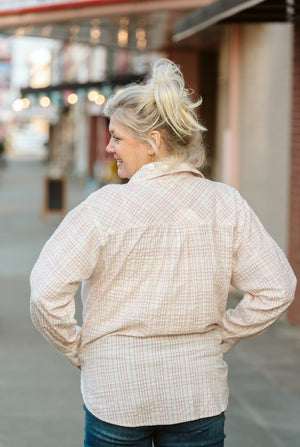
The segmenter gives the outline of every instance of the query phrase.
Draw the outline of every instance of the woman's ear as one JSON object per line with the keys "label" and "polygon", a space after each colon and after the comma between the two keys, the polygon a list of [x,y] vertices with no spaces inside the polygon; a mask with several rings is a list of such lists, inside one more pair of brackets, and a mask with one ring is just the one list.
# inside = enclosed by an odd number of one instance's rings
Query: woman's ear
{"label": "woman's ear", "polygon": [[[154,142],[158,149],[161,143],[161,135],[159,131],[151,131],[149,134],[149,136]],[[154,151],[152,147],[150,149],[150,155],[154,155]]]}

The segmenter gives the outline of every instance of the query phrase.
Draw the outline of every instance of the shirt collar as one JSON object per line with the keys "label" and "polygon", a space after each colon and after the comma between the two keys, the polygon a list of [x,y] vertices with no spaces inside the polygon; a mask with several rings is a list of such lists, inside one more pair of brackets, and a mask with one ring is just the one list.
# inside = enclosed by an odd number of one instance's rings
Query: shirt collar
{"label": "shirt collar", "polygon": [[175,166],[170,167],[169,164],[161,161],[158,161],[150,163],[144,165],[133,175],[129,181],[129,183],[138,183],[142,182],[146,180],[152,179],[163,176],[183,172],[190,172],[200,177],[204,178],[203,174],[191,165],[188,163],[180,163]]}

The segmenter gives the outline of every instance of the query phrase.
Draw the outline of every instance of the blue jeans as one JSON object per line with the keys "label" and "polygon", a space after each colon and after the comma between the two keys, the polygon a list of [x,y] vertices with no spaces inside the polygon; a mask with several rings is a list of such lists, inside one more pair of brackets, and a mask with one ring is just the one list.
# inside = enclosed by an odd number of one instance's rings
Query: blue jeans
{"label": "blue jeans", "polygon": [[86,414],[85,439],[84,447],[119,447],[123,446],[146,447],[204,447],[223,447],[225,438],[224,427],[225,416],[223,412],[220,415],[187,422],[170,425],[164,425],[133,427],[125,427],[116,425],[101,421],[93,415],[84,407]]}

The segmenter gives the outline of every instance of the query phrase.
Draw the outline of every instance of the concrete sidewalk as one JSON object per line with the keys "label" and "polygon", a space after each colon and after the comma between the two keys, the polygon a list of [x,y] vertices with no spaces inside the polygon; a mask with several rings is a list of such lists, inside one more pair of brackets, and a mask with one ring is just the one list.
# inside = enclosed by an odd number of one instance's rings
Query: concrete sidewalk
{"label": "concrete sidewalk", "polygon": [[[5,170],[0,170],[0,278],[1,283],[0,344],[0,374],[1,396],[0,419],[0,447],[83,447],[84,427],[79,371],[70,365],[61,354],[48,345],[33,327],[29,315],[29,287],[28,280],[31,269],[42,247],[61,220],[59,216],[51,216],[45,221],[41,221],[43,176],[47,173],[45,166],[39,162],[15,162],[10,162]],[[226,416],[227,447],[288,447],[300,445],[300,329],[289,326],[284,320],[280,321],[265,334],[238,345],[225,357],[229,365],[230,403]],[[72,180],[69,185],[69,203],[71,208],[86,197],[88,191]],[[231,297],[231,304],[235,306],[235,297]]]}

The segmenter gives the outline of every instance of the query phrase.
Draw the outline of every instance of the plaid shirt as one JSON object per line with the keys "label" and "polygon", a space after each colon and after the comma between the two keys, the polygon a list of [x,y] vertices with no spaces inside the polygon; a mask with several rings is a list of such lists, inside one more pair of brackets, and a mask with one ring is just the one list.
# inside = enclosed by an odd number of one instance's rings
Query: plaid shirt
{"label": "plaid shirt", "polygon": [[[44,247],[31,275],[31,312],[33,321],[38,330],[76,366],[81,366],[83,399],[88,409],[97,417],[105,421],[126,426],[169,424],[215,415],[225,410],[228,398],[227,367],[222,355],[239,341],[260,333],[279,318],[293,299],[296,280],[285,255],[266,231],[246,202],[236,190],[224,184],[209,181],[189,165],[182,164],[173,169],[160,162],[143,165],[126,185],[110,185],[103,187],[70,212]],[[82,328],[78,327],[74,315],[75,311],[74,294],[82,281],[83,323]],[[230,284],[246,293],[235,309],[225,310]]]}

